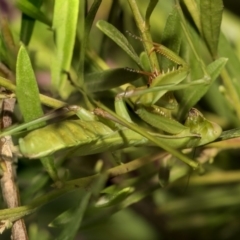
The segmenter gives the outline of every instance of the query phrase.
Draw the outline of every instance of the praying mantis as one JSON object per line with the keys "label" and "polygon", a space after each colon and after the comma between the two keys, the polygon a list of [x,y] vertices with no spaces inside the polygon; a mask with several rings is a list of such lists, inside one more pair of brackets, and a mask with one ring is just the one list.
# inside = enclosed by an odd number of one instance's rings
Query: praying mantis
{"label": "praying mantis", "polygon": [[[214,78],[219,74],[226,61],[225,59],[219,59],[212,63],[206,68],[202,67],[204,74],[202,79],[186,84],[182,83],[187,76],[190,70],[188,65],[183,58],[171,50],[161,45],[153,44],[152,52],[157,52],[163,55],[176,64],[175,68],[166,72],[154,70],[152,74],[152,79],[148,87],[126,90],[118,94],[115,99],[115,113],[101,105],[91,111],[89,111],[79,106],[65,107],[63,111],[72,112],[80,118],[79,120],[65,120],[58,123],[50,124],[44,127],[32,131],[18,140],[19,153],[28,158],[33,159],[44,157],[59,152],[63,151],[70,155],[81,156],[102,152],[107,150],[112,151],[132,146],[153,145],[160,147],[194,168],[198,168],[198,163],[193,161],[176,149],[192,148],[206,144],[215,140],[221,133],[221,127],[215,123],[208,120],[195,108],[190,108],[184,124],[172,118],[170,111],[157,105],[160,98],[170,90],[174,90],[183,89],[187,87],[204,86],[209,84],[209,79]],[[157,131],[151,128],[145,129],[137,125],[132,121],[124,102],[124,98],[128,98],[133,106],[137,115],[145,122],[151,126],[158,129]],[[31,121],[13,129],[4,131],[1,136],[13,134],[30,126],[36,123],[36,121]],[[38,121],[51,119],[54,115],[50,114]],[[188,36],[187,29],[184,33]]]}
{"label": "praying mantis", "polygon": [[[148,133],[144,138],[137,128],[131,121],[125,106],[122,95],[131,95],[129,91],[117,95],[115,103],[116,114],[97,108],[92,112],[78,106],[65,107],[65,111],[73,111],[81,120],[67,120],[44,127],[33,131],[29,133],[24,137],[19,140],[19,149],[22,155],[31,159],[43,157],[59,151],[66,151],[70,154],[80,156],[102,152],[107,150],[112,151],[132,146],[138,146],[150,144],[149,135],[154,139],[157,145],[171,152],[174,151],[174,154],[181,158],[185,155],[179,154],[175,149],[190,148],[205,144],[214,140],[220,135],[221,129],[218,125],[204,118],[202,114],[196,109],[191,109],[187,118],[185,125],[181,124],[173,119],[154,113],[145,113],[145,108],[140,108],[136,111],[143,119],[153,125],[153,120],[158,122],[161,130],[169,133],[167,135],[158,133]],[[120,124],[116,126],[108,125],[100,120],[102,116]],[[13,131],[18,131],[27,127],[31,124],[37,123],[34,121],[29,123],[21,125]],[[195,162],[190,161],[185,156],[184,161],[192,166],[197,167]],[[11,134],[13,132],[6,131],[1,136]],[[46,116],[46,119],[50,119],[52,116]],[[150,116],[151,121],[148,121],[147,116]],[[166,78],[168,73],[163,76]],[[145,90],[150,91],[147,87]]]}

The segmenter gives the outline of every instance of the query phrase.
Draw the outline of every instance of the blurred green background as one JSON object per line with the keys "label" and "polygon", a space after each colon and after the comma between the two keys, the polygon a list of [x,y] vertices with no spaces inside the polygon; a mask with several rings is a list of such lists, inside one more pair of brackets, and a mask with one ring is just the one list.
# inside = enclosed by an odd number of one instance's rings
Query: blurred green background
{"label": "blurred green background", "polygon": [[[205,151],[206,159],[215,161],[209,161],[204,165],[205,171],[201,177],[198,173],[191,172],[169,187],[156,189],[142,200],[133,204],[125,209],[106,208],[101,214],[97,211],[88,209],[86,215],[75,239],[84,240],[94,240],[105,239],[126,240],[191,239],[238,239],[240,234],[240,162],[239,139],[236,139],[224,149]],[[101,33],[95,26],[97,20],[102,19],[108,20],[124,34],[126,30],[138,35],[127,2],[121,0],[117,1],[103,0],[90,35],[90,46],[104,61],[103,65],[107,64],[110,68],[121,67],[135,67],[134,63],[129,58],[116,44]],[[76,206],[80,199],[85,193],[72,192],[65,195],[51,203],[47,204],[35,213],[25,218],[31,240],[39,240],[56,239],[60,228],[49,228],[48,224],[54,220],[58,215],[70,208]],[[49,29],[41,23],[36,22],[33,37],[29,45],[29,50],[40,88],[43,93],[50,94],[50,76],[49,72],[50,58],[53,43]],[[50,188],[45,186],[51,184],[40,162],[21,159],[18,164],[18,181],[23,205],[29,203],[31,198],[39,196],[47,192]],[[212,100],[216,89],[212,89],[199,103],[198,107],[203,111],[205,116],[217,122],[226,130],[231,129],[240,125],[238,120],[231,109],[227,109],[222,104]],[[236,54],[240,59],[240,1],[232,0],[224,0],[225,7],[222,26],[222,30],[230,42]],[[111,159],[107,152],[99,156],[89,156],[79,159],[75,158],[67,162],[58,170],[64,172],[64,168],[68,169],[72,179],[93,174],[93,168],[97,160],[106,158]],[[151,30],[154,41],[159,42],[168,15],[171,10],[170,1],[160,0],[151,18]],[[13,0],[9,1],[0,2],[1,11],[6,13],[9,18],[10,26],[17,42],[19,38],[20,20],[21,15]],[[131,175],[131,180],[140,175],[143,176],[140,182],[146,190],[149,184],[158,182],[157,175],[151,176],[158,164],[144,167]],[[138,53],[142,51],[141,42],[128,38]],[[53,1],[45,1],[44,10],[51,16]],[[175,176],[182,169],[182,165],[176,162],[171,172]],[[96,70],[100,63],[96,66],[86,64],[86,74]],[[142,11],[146,10],[147,0],[138,0],[139,6]],[[126,152],[125,162],[135,158],[134,154]],[[76,92],[68,101],[74,103],[79,101]],[[114,179],[113,184],[130,180],[122,177]],[[6,231],[0,238],[9,239],[10,231]],[[143,148],[139,150],[143,155],[147,150]],[[5,208],[2,198],[1,200],[1,208]],[[110,100],[100,95],[103,101]],[[106,162],[111,166],[111,160]],[[204,161],[204,155],[200,159]],[[92,216],[96,215],[96,219]]]}

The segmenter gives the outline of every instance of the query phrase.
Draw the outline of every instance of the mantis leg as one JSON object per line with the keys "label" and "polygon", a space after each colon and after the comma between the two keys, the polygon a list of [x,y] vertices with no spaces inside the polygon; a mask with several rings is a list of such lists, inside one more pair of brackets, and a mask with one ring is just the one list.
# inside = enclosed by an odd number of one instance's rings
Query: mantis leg
{"label": "mantis leg", "polygon": [[[156,145],[170,153],[184,162],[195,169],[198,168],[198,163],[192,160],[183,154],[176,150],[170,147],[165,143],[164,143],[159,139],[153,136],[147,132],[147,131],[140,127],[132,123],[127,121],[125,118],[118,115],[107,108],[105,106],[98,103],[99,108],[94,109],[94,113],[98,116],[109,119],[113,121],[115,121],[126,127],[139,134],[148,139],[152,142],[156,144]],[[123,104],[123,100],[119,100],[118,105],[119,105]],[[116,109],[116,111],[119,115],[119,109]]]}

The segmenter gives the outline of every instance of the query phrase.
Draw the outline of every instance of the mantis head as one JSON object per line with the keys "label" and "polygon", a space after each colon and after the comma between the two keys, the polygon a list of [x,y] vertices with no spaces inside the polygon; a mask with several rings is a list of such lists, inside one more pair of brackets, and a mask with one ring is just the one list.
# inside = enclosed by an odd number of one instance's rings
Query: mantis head
{"label": "mantis head", "polygon": [[188,116],[185,123],[185,126],[189,127],[191,132],[194,133],[199,134],[201,137],[201,139],[198,145],[203,145],[213,141],[217,138],[219,137],[222,132],[222,131],[221,127],[217,124],[206,119],[201,113],[201,112],[194,108],[192,108],[189,112]]}

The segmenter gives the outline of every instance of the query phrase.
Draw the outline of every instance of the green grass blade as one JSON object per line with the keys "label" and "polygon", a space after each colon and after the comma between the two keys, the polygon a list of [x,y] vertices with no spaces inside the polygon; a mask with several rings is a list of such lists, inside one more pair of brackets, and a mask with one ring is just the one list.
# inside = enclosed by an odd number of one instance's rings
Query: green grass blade
{"label": "green grass blade", "polygon": [[90,193],[92,192],[88,192],[84,194],[84,195],[80,201],[79,200],[79,205],[72,211],[71,216],[66,216],[69,215],[69,211],[63,213],[61,217],[63,218],[70,217],[70,221],[64,225],[64,228],[62,225],[62,230],[56,240],[61,240],[74,239],[81,224],[84,213],[88,206],[89,201],[92,194]]}
{"label": "green grass blade", "polygon": [[[19,107],[25,122],[28,122],[32,120],[40,117],[44,114],[42,110],[40,101],[38,88],[34,73],[31,64],[28,54],[23,44],[20,48],[17,59],[16,76],[16,94],[18,101]],[[43,165],[53,180],[58,180],[58,178],[54,163],[54,158],[50,156],[40,159]],[[28,128],[29,130],[38,127],[45,125],[46,123],[42,122]]]}
{"label": "green grass blade", "polygon": [[[143,39],[143,44],[145,51],[147,54],[150,53],[153,47],[153,43],[150,31],[150,28],[147,23],[146,23],[144,18],[143,18],[138,5],[136,1],[134,0],[128,0],[128,3],[130,7],[138,29],[139,30],[141,39]],[[149,61],[151,70],[151,72],[156,71],[154,70],[160,71],[160,69],[156,54],[155,52],[151,52],[153,53],[148,56]],[[146,11],[149,11],[149,16],[155,4],[155,1],[151,1],[153,2],[153,4],[149,3],[149,9]]]}
{"label": "green grass blade", "polygon": [[[162,36],[161,43],[162,44],[170,49],[177,54],[179,53],[181,44],[182,36],[181,32],[180,19],[179,15],[175,7],[173,10],[168,17]],[[169,59],[165,57],[162,57],[161,60],[161,69],[163,69],[166,71],[169,67],[171,70],[174,65],[175,67],[175,63]]]}
{"label": "green grass blade", "polygon": [[20,0],[16,2],[17,6],[22,12],[28,16],[41,22],[49,26],[51,26],[51,22],[50,21],[36,6],[37,5],[35,5],[29,1],[25,0]]}
{"label": "green grass blade", "polygon": [[[204,76],[208,76],[207,70],[202,58],[199,57],[199,51],[197,51],[199,46],[199,37],[197,37],[197,42],[196,39],[196,35],[193,35],[197,32],[195,31],[194,31],[186,21],[181,8],[178,0],[176,0],[177,8],[180,18],[181,26],[183,33],[184,39],[185,37],[184,42],[187,44],[188,48],[183,50],[188,51],[190,50],[192,53],[194,59],[195,57],[194,63],[196,63],[195,69],[193,71],[191,66],[191,71],[194,72],[198,70],[199,72],[202,71]],[[192,60],[193,59],[189,59],[190,63],[188,64],[191,64]],[[192,78],[195,79],[197,78]]]}
{"label": "green grass blade", "polygon": [[21,25],[20,36],[20,40],[27,46],[29,44],[33,31],[35,23],[35,19],[32,18],[23,13],[22,16]]}
{"label": "green grass blade", "polygon": [[[21,27],[20,34],[20,40],[26,45],[28,45],[31,38],[35,23],[35,18],[30,17],[24,13],[22,15]],[[43,0],[31,0],[30,2],[37,8],[39,9],[42,4]]]}
{"label": "green grass blade", "polygon": [[195,24],[200,33],[202,33],[201,25],[200,12],[200,7],[198,3],[196,2],[198,1],[192,0],[183,0],[184,3],[186,7],[191,15],[191,17],[192,17]]}
{"label": "green grass blade", "polygon": [[76,186],[80,189],[85,189],[91,186],[93,182],[93,181],[97,180],[98,175],[93,175],[91,176],[77,179],[70,181],[67,182],[62,188],[53,190],[48,193],[33,200],[30,204],[10,209],[1,209],[0,212],[0,220],[4,220],[15,221],[36,211],[42,206],[52,201],[69,192],[76,190]]}
{"label": "green grass blade", "polygon": [[[54,108],[60,108],[68,104],[66,103],[61,101],[42,94],[40,94],[40,97],[41,103],[49,107]],[[16,89],[16,88],[15,84],[12,83],[7,79],[0,76],[0,85],[5,88],[15,93]]]}
{"label": "green grass blade", "polygon": [[77,206],[66,211],[62,213],[56,218],[54,220],[50,225],[51,226],[58,227],[60,231],[60,234],[55,239],[59,240],[63,240],[74,239],[82,223],[83,217],[85,213],[88,208],[89,202],[91,196],[97,196],[100,194],[99,193],[106,183],[106,182],[108,175],[106,174],[98,174],[100,175],[95,175],[95,180],[90,186],[89,185],[87,191],[85,187],[85,189],[81,189],[81,185],[80,188],[75,194],[74,192],[74,197],[76,197]]}
{"label": "green grass blade", "polygon": [[[15,45],[13,37],[11,32],[10,27],[8,23],[4,18],[0,18],[0,61],[8,66],[9,69],[13,72],[15,71],[16,65],[16,58],[18,49],[17,48]],[[2,75],[5,76],[5,74]]]}
{"label": "green grass blade", "polygon": [[101,20],[97,22],[97,27],[110,38],[119,46],[134,60],[137,65],[141,67],[140,60],[138,56],[133,48],[124,35],[111,24],[103,20]]}
{"label": "green grass blade", "polygon": [[79,9],[77,25],[77,38],[79,42],[80,43],[76,42],[75,45],[79,44],[79,50],[77,51],[78,57],[77,66],[76,68],[78,72],[78,77],[76,85],[81,88],[83,86],[84,82],[84,72],[85,56],[85,52],[87,47],[88,33],[85,32],[91,29],[86,30],[88,29],[85,28],[85,1],[80,1],[79,4]]}
{"label": "green grass blade", "polygon": [[[200,39],[198,34],[194,28],[189,24],[186,21],[178,1],[176,1],[177,5],[177,9],[181,20],[181,27],[183,34],[182,52],[184,53],[183,59],[186,59],[189,64],[190,73],[185,81],[189,82],[201,79],[205,80],[208,83],[210,83],[210,77],[204,62],[201,56],[208,53],[204,43]],[[178,116],[178,120],[183,120],[185,116],[191,107],[190,105],[197,102],[199,100],[199,96],[204,93],[202,93],[198,96],[197,94],[195,99],[195,95],[192,95],[192,99],[189,99],[189,97],[192,93],[192,88],[187,88],[177,93],[177,95],[180,100],[180,104]],[[190,103],[185,105],[188,101]],[[205,89],[206,85],[202,88]]]}
{"label": "green grass blade", "polygon": [[[98,10],[101,4],[102,0],[95,0],[92,4],[85,20],[85,12],[84,14],[85,7],[85,3],[86,2],[82,1],[81,2],[78,25],[78,36],[80,43],[80,48],[79,59],[77,65],[78,73],[78,77],[77,86],[81,88],[83,85],[85,81],[84,71],[84,67],[86,63],[86,49],[88,48],[89,36],[92,25],[95,18]],[[93,60],[96,61],[96,59]]]}
{"label": "green grass blade", "polygon": [[[17,59],[16,76],[16,94],[18,101],[19,107],[22,114],[25,122],[28,122],[32,120],[42,116],[43,112],[41,107],[41,103],[39,97],[39,93],[37,83],[35,77],[28,54],[23,44],[20,48]],[[44,124],[43,122],[42,124],[38,124],[37,127],[43,126]],[[35,126],[29,127],[29,129],[36,128],[36,124]]]}
{"label": "green grass blade", "polygon": [[221,22],[222,18],[223,9],[223,5],[222,0],[210,0],[212,1],[206,0],[200,0],[201,22],[202,33],[208,47],[211,53],[214,58],[217,56],[217,52],[219,39]]}
{"label": "green grass blade", "polygon": [[88,38],[89,34],[90,31],[94,20],[96,16],[98,10],[102,2],[102,0],[95,0],[91,6],[91,7],[87,15],[85,22],[85,32],[86,38]]}
{"label": "green grass blade", "polygon": [[69,1],[59,0],[55,1],[54,10],[53,25],[53,29],[55,33],[56,51],[53,59],[52,70],[52,84],[54,88],[59,94],[65,100],[73,90],[73,88],[67,79],[67,75],[66,72],[70,72],[71,60],[72,60],[73,50],[75,40],[78,14],[79,10],[79,1],[75,0]]}
{"label": "green grass blade", "polygon": [[151,0],[148,5],[145,16],[145,21],[147,26],[150,27],[150,18],[152,14],[152,13],[156,6],[158,2],[158,0]]}

